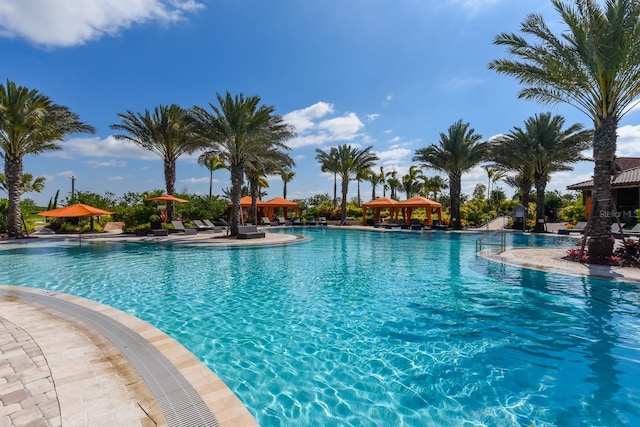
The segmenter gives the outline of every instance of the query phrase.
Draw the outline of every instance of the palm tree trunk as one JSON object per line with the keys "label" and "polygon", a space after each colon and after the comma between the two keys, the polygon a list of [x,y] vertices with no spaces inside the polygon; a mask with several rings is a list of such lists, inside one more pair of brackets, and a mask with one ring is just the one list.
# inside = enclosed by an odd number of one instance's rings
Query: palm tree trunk
{"label": "palm tree trunk", "polygon": [[458,230],[462,228],[460,214],[460,206],[461,184],[461,178],[457,176],[453,175],[449,175],[450,186],[451,220],[451,225],[453,229]]}
{"label": "palm tree trunk", "polygon": [[547,182],[546,179],[546,175],[542,174],[535,177],[536,197],[536,221],[534,229],[534,232],[545,232],[545,224],[544,201],[545,191]]}
{"label": "palm tree trunk", "polygon": [[210,177],[209,194],[209,201],[211,201],[212,197],[212,190],[213,174],[213,170],[210,170]]}
{"label": "palm tree trunk", "polygon": [[[168,195],[175,195],[175,191],[176,169],[175,162],[166,160],[164,162],[164,170],[165,182],[166,190]],[[166,210],[167,216],[168,223],[174,219],[174,205],[172,201],[168,201]]]}
{"label": "palm tree trunk", "polygon": [[357,183],[357,194],[358,206],[361,206],[361,198],[360,185],[360,181],[358,178]]}
{"label": "palm tree trunk", "polygon": [[342,190],[341,213],[341,223],[344,223],[346,221],[347,213],[347,197],[349,181],[348,177],[342,177]]}
{"label": "palm tree trunk", "polygon": [[286,199],[287,197],[287,183],[285,180],[283,183],[283,198]]}
{"label": "palm tree trunk", "polygon": [[612,255],[614,241],[611,238],[611,222],[613,207],[611,203],[611,177],[615,166],[614,159],[616,148],[617,136],[616,132],[618,121],[617,117],[613,116],[602,120],[601,124],[595,128],[593,154],[595,166],[593,176],[594,183],[593,192],[593,198],[597,206],[597,210],[591,219],[591,231],[588,246],[589,256],[597,259]]}
{"label": "palm tree trunk", "polygon": [[244,168],[242,164],[238,165],[233,165],[230,167],[231,181],[231,197],[232,201],[231,224],[231,235],[234,236],[238,234],[238,228],[241,216],[241,208],[240,203],[243,180]]}
{"label": "palm tree trunk", "polygon": [[23,173],[23,167],[22,158],[16,158],[12,156],[5,157],[5,174],[8,190],[8,200],[9,204],[8,209],[8,228],[9,236],[16,237],[22,236],[22,218],[20,204],[20,198],[21,194],[20,189],[20,184]]}
{"label": "palm tree trunk", "polygon": [[334,209],[337,205],[337,173],[334,172],[334,190],[333,205]]}
{"label": "palm tree trunk", "polygon": [[257,202],[259,195],[260,190],[258,184],[252,180],[250,182],[250,194],[252,198],[251,215],[251,222],[254,226],[258,224],[257,219]]}

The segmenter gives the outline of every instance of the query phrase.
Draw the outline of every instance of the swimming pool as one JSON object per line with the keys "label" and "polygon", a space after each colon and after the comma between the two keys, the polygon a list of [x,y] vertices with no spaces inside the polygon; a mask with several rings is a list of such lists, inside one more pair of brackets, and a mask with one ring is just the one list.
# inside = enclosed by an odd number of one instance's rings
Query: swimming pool
{"label": "swimming pool", "polygon": [[[155,325],[182,343],[219,375],[247,406],[262,426],[293,425],[520,425],[640,425],[640,288],[636,285],[544,273],[502,265],[475,257],[475,234],[367,232],[318,228],[292,230],[310,238],[304,243],[266,248],[196,248],[125,243],[59,244],[46,241],[0,248],[0,282],[70,293],[119,308]],[[566,238],[511,235],[509,245],[571,245]]]}

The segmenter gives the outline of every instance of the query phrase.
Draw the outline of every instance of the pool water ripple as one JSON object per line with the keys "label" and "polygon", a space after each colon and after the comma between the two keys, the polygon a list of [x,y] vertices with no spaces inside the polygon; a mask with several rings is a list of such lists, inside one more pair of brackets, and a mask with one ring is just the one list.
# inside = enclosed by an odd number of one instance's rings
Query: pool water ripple
{"label": "pool water ripple", "polygon": [[[478,259],[475,255],[475,235],[437,233],[380,233],[316,228],[293,230],[311,237],[306,243],[268,248],[196,248],[114,243],[100,243],[78,246],[40,243],[2,250],[1,282],[76,294],[119,308],[155,325],[185,345],[225,381],[263,426],[343,425],[594,425],[640,425],[640,292],[636,285],[558,275],[516,268]],[[569,245],[568,239],[533,236],[513,236],[510,245]]]}

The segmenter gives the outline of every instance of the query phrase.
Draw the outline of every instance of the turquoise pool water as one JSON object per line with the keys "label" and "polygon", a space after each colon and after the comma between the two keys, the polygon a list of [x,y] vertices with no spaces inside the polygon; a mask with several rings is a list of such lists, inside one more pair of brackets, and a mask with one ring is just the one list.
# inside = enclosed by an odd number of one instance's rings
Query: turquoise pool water
{"label": "turquoise pool water", "polygon": [[[225,381],[263,426],[336,426],[515,425],[606,426],[640,425],[640,286],[524,270],[475,258],[475,235],[444,233],[385,233],[317,228],[293,230],[310,238],[304,243],[268,248],[193,248],[124,243],[61,244],[33,241],[23,245],[0,245],[0,282],[74,294],[119,308],[155,325],[185,345]],[[508,244],[518,246],[571,245],[565,238],[511,236]]]}

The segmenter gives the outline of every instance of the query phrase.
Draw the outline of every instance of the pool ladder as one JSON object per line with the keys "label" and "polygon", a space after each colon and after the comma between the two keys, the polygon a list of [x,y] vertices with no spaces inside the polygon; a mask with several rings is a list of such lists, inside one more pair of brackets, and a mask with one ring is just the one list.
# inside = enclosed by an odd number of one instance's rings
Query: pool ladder
{"label": "pool ladder", "polygon": [[[482,251],[482,245],[489,246],[496,246],[500,248],[500,252],[504,252],[506,249],[506,231],[503,229],[498,229],[486,234],[480,238],[476,240],[476,252]],[[489,242],[485,242],[485,239],[498,235],[500,235],[500,243]]]}

